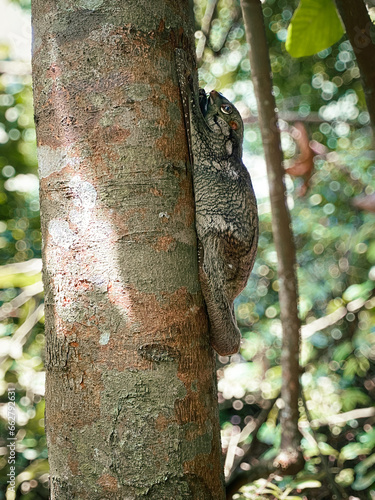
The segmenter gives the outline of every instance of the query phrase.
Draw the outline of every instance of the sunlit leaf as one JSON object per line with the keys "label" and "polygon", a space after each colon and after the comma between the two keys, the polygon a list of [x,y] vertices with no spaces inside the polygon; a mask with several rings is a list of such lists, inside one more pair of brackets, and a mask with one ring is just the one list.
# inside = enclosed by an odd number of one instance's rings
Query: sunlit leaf
{"label": "sunlit leaf", "polygon": [[[343,372],[344,378],[351,379],[354,377],[357,372],[359,363],[357,358],[355,356],[351,356],[346,362],[345,367]],[[346,411],[355,408],[356,402],[354,396],[352,397],[347,393],[343,400],[343,408]]]}
{"label": "sunlit leaf", "polygon": [[364,405],[371,404],[371,398],[366,394],[357,388],[348,388],[342,392],[342,405],[343,411],[348,411],[352,410],[358,406],[356,405]]}
{"label": "sunlit leaf", "polygon": [[29,286],[41,281],[41,274],[38,273],[33,275],[21,274],[10,275],[4,276],[0,276],[0,289],[9,288],[17,288]]}
{"label": "sunlit leaf", "polygon": [[306,480],[308,481],[295,482],[293,483],[295,488],[301,489],[312,488],[320,488],[321,486],[321,485],[320,481],[314,480]]}
{"label": "sunlit leaf", "polygon": [[367,254],[369,262],[374,263],[375,263],[375,241],[371,241],[368,247]]}
{"label": "sunlit leaf", "polygon": [[371,281],[366,281],[366,282],[349,286],[344,292],[343,295],[343,299],[348,302],[359,298],[367,298],[371,291],[374,287],[374,283]]}
{"label": "sunlit leaf", "polygon": [[324,442],[319,442],[319,446],[320,452],[324,455],[331,455],[337,457],[339,454],[339,452],[333,448],[333,447],[328,444]]}
{"label": "sunlit leaf", "polygon": [[352,460],[358,457],[359,454],[365,455],[369,454],[369,450],[366,446],[361,444],[362,443],[349,443],[341,449],[340,453],[339,460],[343,462],[346,460]]}
{"label": "sunlit leaf", "polygon": [[294,58],[313,55],[331,46],[341,38],[344,32],[342,25],[335,6],[332,0],[301,0],[299,6],[295,12],[288,28],[288,33],[286,43],[286,49]]}
{"label": "sunlit leaf", "polygon": [[281,491],[279,487],[275,484],[271,482],[268,482],[267,484],[267,488],[268,488],[274,491],[274,492],[278,492],[279,493]]}
{"label": "sunlit leaf", "polygon": [[345,468],[347,469],[342,469],[336,477],[335,480],[337,483],[344,487],[346,487],[352,484],[354,479],[354,470],[350,468]]}
{"label": "sunlit leaf", "polygon": [[278,492],[281,491],[278,487],[275,491],[275,489],[271,489],[268,487],[266,488],[262,489],[262,493],[265,494],[270,494],[277,498],[278,499],[280,499],[280,496]]}

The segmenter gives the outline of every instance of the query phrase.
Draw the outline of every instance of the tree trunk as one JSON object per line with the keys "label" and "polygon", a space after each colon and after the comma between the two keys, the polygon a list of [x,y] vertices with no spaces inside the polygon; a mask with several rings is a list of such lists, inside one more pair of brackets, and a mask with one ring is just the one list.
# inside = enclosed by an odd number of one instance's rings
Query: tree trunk
{"label": "tree trunk", "polygon": [[298,290],[296,270],[296,254],[289,210],[287,204],[280,134],[277,123],[276,104],[272,89],[272,76],[262,10],[261,0],[241,0],[246,35],[250,50],[249,54],[252,78],[259,112],[259,120],[266,161],[271,203],[273,236],[278,259],[278,272],[280,311],[283,333],[281,362],[282,368],[282,379],[281,398],[283,402],[281,413],[281,427],[282,431],[280,453],[273,463],[285,473],[294,474],[304,466],[300,445],[300,434],[298,428],[299,409],[298,405],[299,389],[299,367],[300,321],[298,315]]}
{"label": "tree trunk", "polygon": [[148,2],[105,0],[32,0],[34,101],[39,156],[46,322],[46,427],[51,473],[51,499],[179,499],[224,499],[214,357],[208,342],[208,324],[197,275],[197,255],[192,186],[185,133],[173,52],[178,45],[193,54],[193,23],[188,0]]}

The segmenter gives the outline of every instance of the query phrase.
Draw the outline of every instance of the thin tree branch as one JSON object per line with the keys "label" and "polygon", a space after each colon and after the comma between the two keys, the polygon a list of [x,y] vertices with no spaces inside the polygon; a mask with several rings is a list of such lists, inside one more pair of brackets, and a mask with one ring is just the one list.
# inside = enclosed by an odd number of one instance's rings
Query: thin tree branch
{"label": "thin tree branch", "polygon": [[283,340],[281,361],[283,372],[283,378],[281,396],[285,407],[281,411],[282,440],[280,453],[274,464],[281,469],[286,470],[290,473],[296,473],[303,465],[303,460],[300,448],[300,434],[298,428],[299,366],[300,324],[297,308],[298,301],[295,251],[290,216],[286,201],[286,192],[284,180],[283,155],[281,150],[280,133],[277,124],[276,104],[272,91],[271,69],[261,4],[261,0],[241,0],[241,4],[246,32],[246,36],[250,47],[250,61],[252,77],[259,111],[259,121],[265,153],[269,182],[273,232],[275,246],[278,258],[278,272],[280,287],[279,297],[283,330]]}
{"label": "thin tree branch", "polygon": [[361,309],[365,305],[367,300],[362,298],[358,298],[348,303],[346,307],[342,306],[335,311],[327,315],[317,319],[307,324],[302,326],[302,338],[307,339],[315,333],[335,324],[341,319],[345,317],[348,312],[355,312]]}
{"label": "thin tree branch", "polygon": [[202,58],[207,39],[209,36],[210,28],[213,15],[217,4],[217,0],[208,0],[205,13],[202,19],[201,28],[201,36],[198,41],[196,49],[196,54],[198,63]]}
{"label": "thin tree branch", "polygon": [[317,419],[311,421],[311,427],[319,427],[327,425],[335,425],[345,423],[350,420],[354,420],[363,418],[367,418],[375,416],[375,407],[369,407],[367,408],[362,408],[353,410],[343,413],[335,415],[330,416],[325,418]]}
{"label": "thin tree branch", "polygon": [[16,310],[26,303],[30,298],[38,294],[43,292],[43,284],[41,280],[31,285],[23,287],[23,291],[19,295],[9,302],[5,302],[0,308],[0,322],[9,317],[15,316]]}
{"label": "thin tree branch", "polygon": [[34,258],[23,262],[8,264],[0,267],[0,279],[6,276],[15,274],[20,273],[27,273],[31,275],[37,274],[37,273],[41,272],[42,268],[42,259]]}
{"label": "thin tree branch", "polygon": [[360,70],[361,78],[367,105],[373,128],[375,127],[375,46],[373,42],[374,28],[365,4],[362,0],[352,1],[354,0],[335,0],[337,8],[345,26],[346,33],[355,53],[359,70]]}

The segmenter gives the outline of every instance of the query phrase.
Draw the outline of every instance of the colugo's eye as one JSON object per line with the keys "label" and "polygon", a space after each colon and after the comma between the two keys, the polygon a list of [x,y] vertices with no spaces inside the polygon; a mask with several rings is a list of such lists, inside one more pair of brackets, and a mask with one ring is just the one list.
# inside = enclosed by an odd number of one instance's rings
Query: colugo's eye
{"label": "colugo's eye", "polygon": [[228,104],[222,104],[221,107],[221,111],[225,114],[231,114],[233,110],[232,106]]}

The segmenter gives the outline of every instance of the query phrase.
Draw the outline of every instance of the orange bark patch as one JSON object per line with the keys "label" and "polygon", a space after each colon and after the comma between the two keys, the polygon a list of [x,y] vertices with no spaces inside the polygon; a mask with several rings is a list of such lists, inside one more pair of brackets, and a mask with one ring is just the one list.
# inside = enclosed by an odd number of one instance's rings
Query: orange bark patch
{"label": "orange bark patch", "polygon": [[102,488],[106,490],[106,491],[115,492],[118,490],[118,483],[117,479],[109,474],[103,474],[98,480],[97,482],[102,486]]}
{"label": "orange bark patch", "polygon": [[175,239],[171,236],[163,236],[158,238],[156,245],[153,246],[154,249],[159,252],[162,251],[167,251],[172,248],[170,247],[175,243]]}
{"label": "orange bark patch", "polygon": [[111,127],[107,127],[103,130],[99,130],[99,135],[104,143],[110,143],[125,142],[128,137],[129,137],[131,133],[129,129],[123,129],[116,125]]}
{"label": "orange bark patch", "polygon": [[159,415],[155,423],[155,426],[158,431],[161,432],[165,431],[165,430],[171,423],[171,419],[167,419],[164,415]]}
{"label": "orange bark patch", "polygon": [[162,192],[157,189],[153,187],[151,189],[150,187],[150,192],[156,196],[160,197],[162,196]]}
{"label": "orange bark patch", "polygon": [[[80,383],[81,388],[83,389],[85,388],[85,384],[83,380],[85,375],[86,375],[86,372],[83,372],[82,377],[82,381]],[[81,358],[80,359],[81,361]]]}
{"label": "orange bark patch", "polygon": [[162,298],[158,300],[156,294],[140,294],[136,291],[137,297],[134,302],[135,314],[139,322],[144,318],[147,323],[147,329],[149,333],[165,331],[173,325],[184,324],[186,321],[186,314],[187,302],[191,301],[191,296],[185,287],[182,287],[172,294],[162,294]]}
{"label": "orange bark patch", "polygon": [[62,73],[61,70],[61,68],[55,63],[53,63],[48,69],[46,74],[47,78],[51,78],[54,80],[58,77],[60,77]]}
{"label": "orange bark patch", "polygon": [[[160,362],[166,359],[171,360],[180,360],[183,356],[181,380],[186,384],[186,390],[190,391],[190,381],[187,368],[192,361],[191,356],[191,337],[201,330],[196,321],[197,312],[196,307],[198,302],[203,314],[198,313],[198,317],[204,321],[204,311],[200,295],[192,295],[184,286],[172,293],[161,293],[157,294],[141,293],[132,286],[125,286],[118,282],[112,284],[108,290],[108,299],[115,308],[111,314],[117,313],[126,314],[128,321],[111,336],[109,343],[101,348],[98,362],[122,371],[130,367],[146,370],[155,362]],[[196,345],[199,350],[205,349],[206,342],[196,338]],[[193,374],[197,379],[200,368],[197,367],[197,372]],[[184,352],[180,352],[180,342]],[[193,356],[197,356],[195,350]],[[190,337],[185,335],[189,332]]]}
{"label": "orange bark patch", "polygon": [[184,178],[180,183],[181,193],[176,203],[173,215],[181,217],[181,215],[185,215],[185,219],[183,222],[186,227],[190,227],[194,222],[195,216],[194,207],[192,203],[192,197],[193,199],[192,190],[192,182],[190,178]]}
{"label": "orange bark patch", "polygon": [[[155,146],[161,151],[166,158],[174,162],[179,160],[184,161],[188,159],[188,153],[186,135],[181,102],[179,94],[178,87],[171,84],[170,80],[166,78],[166,81],[160,84],[160,89],[157,94],[154,94],[151,99],[154,106],[158,108],[160,115],[157,125],[163,133],[155,142]],[[181,118],[177,123],[174,115],[178,106],[180,108]],[[161,70],[158,67],[158,57],[155,57],[155,75]],[[160,99],[161,94],[164,98]],[[171,65],[174,63],[171,60]]]}
{"label": "orange bark patch", "polygon": [[[165,158],[175,161],[178,160],[183,161],[187,161],[188,157],[188,153],[185,129],[182,119],[176,128],[175,126],[173,135],[166,133],[156,140],[155,143],[156,148],[163,152]],[[166,109],[163,114],[164,114],[164,118],[159,121],[159,126],[163,129],[168,124],[172,121]],[[185,144],[185,147],[176,147],[176,144],[182,145]],[[175,95],[174,98],[175,101]]]}
{"label": "orange bark patch", "polygon": [[72,459],[68,458],[68,466],[71,472],[76,475],[79,473],[79,463],[76,459]]}

